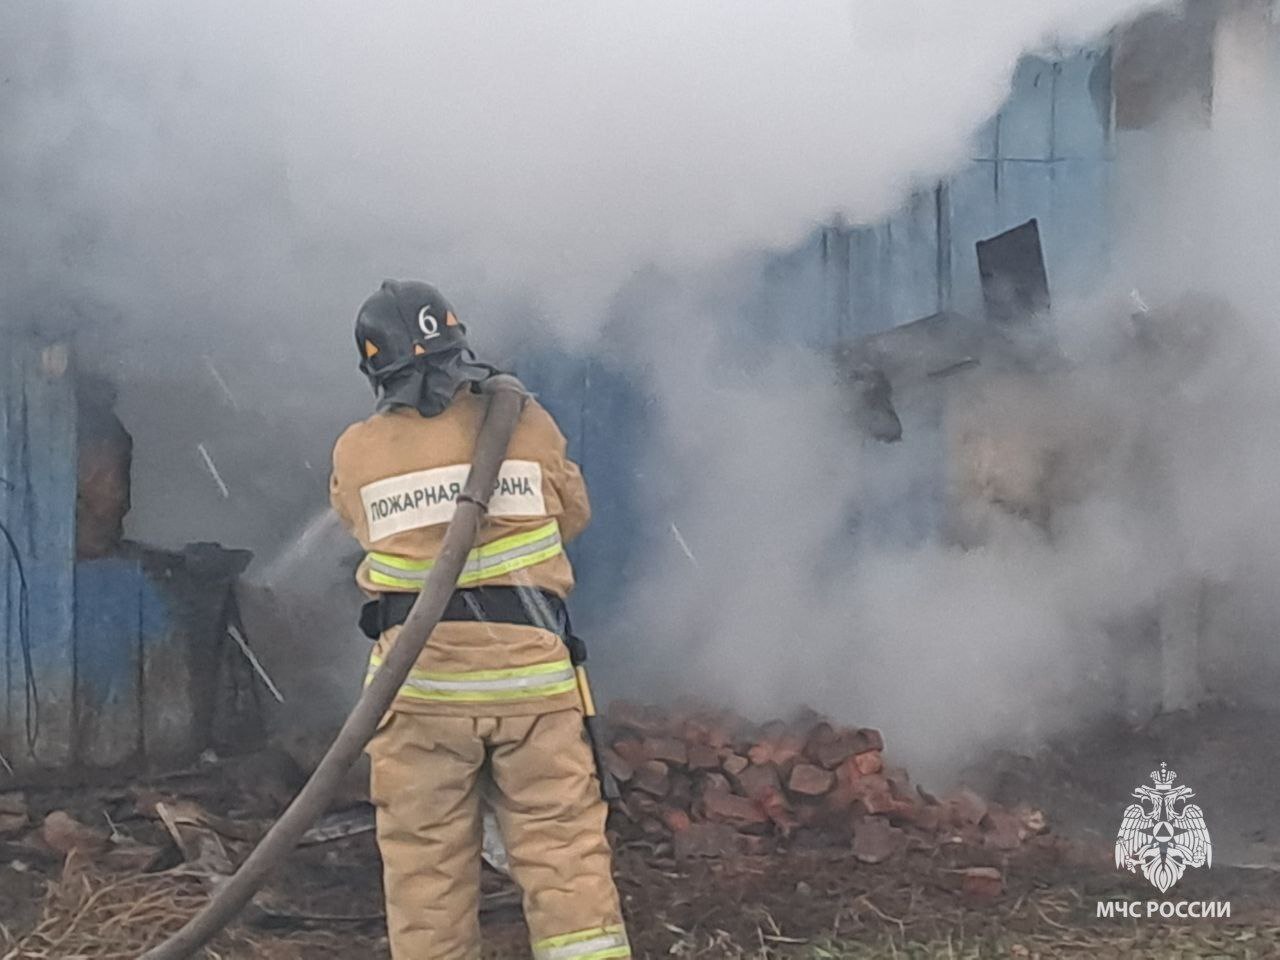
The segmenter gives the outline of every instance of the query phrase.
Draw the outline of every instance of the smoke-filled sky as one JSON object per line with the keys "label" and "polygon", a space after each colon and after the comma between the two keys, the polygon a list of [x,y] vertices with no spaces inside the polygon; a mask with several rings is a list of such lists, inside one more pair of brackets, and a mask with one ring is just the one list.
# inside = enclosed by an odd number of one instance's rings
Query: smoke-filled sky
{"label": "smoke-filled sky", "polygon": [[811,0],[807,2],[562,2],[538,5],[474,2],[180,4],[133,0],[10,6],[5,13],[4,173],[6,290],[10,314],[24,312],[26,290],[46,280],[96,298],[104,310],[169,343],[215,343],[266,325],[306,332],[309,349],[328,353],[344,340],[351,309],[382,275],[429,273],[467,302],[523,293],[574,329],[591,329],[596,306],[629,272],[650,261],[686,268],[754,247],[788,245],[836,209],[867,220],[893,207],[911,184],[947,171],[965,158],[970,134],[1002,103],[1016,59],[1027,49],[1094,36],[1153,0],[1082,0],[1029,4],[1016,0]]}

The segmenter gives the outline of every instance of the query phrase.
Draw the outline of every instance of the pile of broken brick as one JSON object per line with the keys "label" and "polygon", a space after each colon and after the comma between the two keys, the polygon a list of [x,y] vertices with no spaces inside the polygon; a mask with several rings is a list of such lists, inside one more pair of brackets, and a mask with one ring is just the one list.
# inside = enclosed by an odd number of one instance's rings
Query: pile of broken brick
{"label": "pile of broken brick", "polygon": [[1042,812],[1028,808],[1004,809],[964,787],[940,798],[911,783],[906,771],[886,764],[883,737],[877,729],[840,727],[816,716],[753,725],[729,713],[652,707],[620,702],[612,705],[607,714],[608,746],[603,760],[622,791],[610,817],[610,828],[620,840],[671,841],[677,857],[769,852],[782,843],[852,844],[854,856],[866,863],[880,863],[907,849],[913,840],[931,845],[952,843],[1010,852],[1048,829]]}

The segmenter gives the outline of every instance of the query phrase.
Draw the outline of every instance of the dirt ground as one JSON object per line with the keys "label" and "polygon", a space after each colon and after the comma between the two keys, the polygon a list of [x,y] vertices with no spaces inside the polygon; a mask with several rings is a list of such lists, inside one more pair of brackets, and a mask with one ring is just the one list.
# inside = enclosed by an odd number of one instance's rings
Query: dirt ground
{"label": "dirt ground", "polygon": [[[1220,708],[1194,717],[1172,717],[1140,732],[1105,726],[1032,756],[999,755],[971,773],[972,782],[1002,801],[1032,800],[1048,811],[1052,829],[1012,854],[957,844],[916,844],[903,855],[875,866],[860,863],[846,846],[801,833],[764,855],[678,861],[662,842],[637,842],[618,849],[616,872],[638,958],[1060,958],[1280,957],[1280,874],[1273,833],[1280,796],[1276,789],[1279,720],[1274,716]],[[30,834],[0,840],[0,958],[124,960],[181,923],[207,895],[200,879],[165,873],[111,873],[92,863],[67,863]],[[386,958],[377,852],[370,832],[301,848],[237,926],[205,955],[209,958],[287,960]],[[1230,919],[1184,920],[1098,918],[1097,902],[1158,899],[1145,880],[1117,871],[1110,861],[1114,833],[1130,793],[1163,758],[1198,792],[1215,843],[1213,867],[1188,872],[1168,899],[1231,902]],[[110,819],[120,833],[159,847],[165,840],[159,824],[129,812],[157,790],[197,799],[210,810],[261,825],[269,800],[245,804],[238,778],[210,769],[193,778],[104,789],[28,795],[33,820],[60,808],[91,824]],[[528,956],[515,888],[497,874],[486,873],[485,912],[486,958]],[[966,869],[992,867],[1002,879],[982,890],[965,886]],[[175,852],[151,869],[173,871]],[[228,840],[228,849],[237,855],[249,845]]]}

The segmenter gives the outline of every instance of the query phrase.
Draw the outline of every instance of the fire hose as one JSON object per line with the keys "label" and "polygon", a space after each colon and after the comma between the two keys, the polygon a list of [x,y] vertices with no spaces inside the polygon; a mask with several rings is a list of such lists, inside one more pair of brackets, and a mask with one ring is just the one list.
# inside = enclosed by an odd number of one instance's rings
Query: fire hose
{"label": "fire hose", "polygon": [[[239,913],[314,821],[323,814],[336,788],[376,731],[377,725],[393,702],[443,614],[474,545],[512,435],[528,395],[519,380],[506,374],[485,380],[480,389],[491,396],[473,451],[469,475],[445,534],[442,549],[397,638],[309,780],[232,877],[218,886],[208,904],[168,940],[143,954],[139,960],[182,960],[193,955]],[[582,672],[578,675],[589,727],[595,722],[589,692]]]}

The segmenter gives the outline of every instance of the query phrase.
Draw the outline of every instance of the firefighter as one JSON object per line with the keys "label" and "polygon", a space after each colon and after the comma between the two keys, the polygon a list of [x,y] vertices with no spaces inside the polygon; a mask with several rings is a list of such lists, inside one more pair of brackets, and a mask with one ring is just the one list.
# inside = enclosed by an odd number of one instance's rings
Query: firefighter
{"label": "firefighter", "polygon": [[[583,530],[591,513],[580,469],[566,457],[566,440],[547,411],[530,399],[515,430],[478,539],[440,623],[368,748],[379,845],[383,858],[389,936],[393,960],[460,960],[479,956],[479,901],[483,800],[492,805],[523,900],[535,960],[599,960],[630,956],[604,830],[606,809],[584,726],[583,704],[567,645],[568,622],[563,603],[575,580],[564,546]],[[369,668],[371,676],[395,638],[439,551],[463,485],[486,403],[477,386],[497,371],[476,361],[454,310],[437,289],[426,283],[385,281],[359,310],[355,330],[362,368],[377,395],[377,413],[343,432],[334,449],[330,502],[366,552],[356,580],[373,599],[362,611],[361,627],[375,641]]]}

